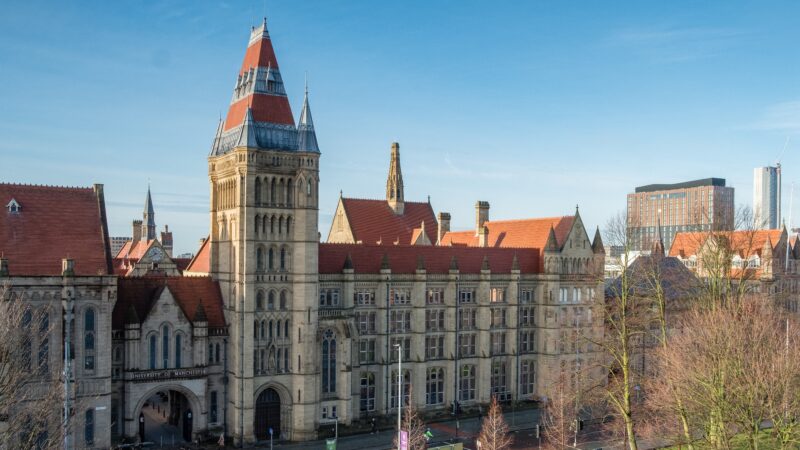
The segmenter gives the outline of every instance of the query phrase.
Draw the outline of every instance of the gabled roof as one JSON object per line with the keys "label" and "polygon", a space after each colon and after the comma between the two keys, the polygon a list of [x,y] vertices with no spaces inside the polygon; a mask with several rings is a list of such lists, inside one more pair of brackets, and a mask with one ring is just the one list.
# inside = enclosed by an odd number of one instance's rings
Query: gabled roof
{"label": "gabled roof", "polygon": [[[563,246],[575,220],[574,216],[496,221],[487,221],[484,225],[488,230],[487,247],[526,248],[532,248],[545,249],[550,232],[552,226],[559,247]],[[449,232],[444,235],[440,246],[465,246],[476,247],[480,244],[474,230],[466,231]]]}
{"label": "gabled roof", "polygon": [[451,268],[451,263],[455,260],[460,273],[479,274],[486,258],[493,273],[510,273],[515,263],[515,257],[522,273],[537,273],[541,271],[539,250],[531,248],[519,249],[455,247],[395,245],[329,244],[323,243],[319,244],[319,274],[333,274],[342,273],[346,261],[351,262],[354,273],[380,273],[382,263],[386,262],[393,273],[414,274],[422,260],[427,273],[446,274]]}
{"label": "gabled roof", "polygon": [[0,211],[0,253],[8,262],[11,276],[60,275],[62,267],[61,259],[68,258],[75,260],[75,275],[104,275],[112,273],[111,258],[109,246],[102,185],[97,185],[93,188],[80,188],[0,183],[0,203],[5,205],[13,198],[19,203],[21,210],[15,214],[5,210]]}
{"label": "gabled roof", "polygon": [[210,272],[210,237],[206,237],[197,253],[191,260],[185,270],[185,272],[201,273],[206,274]]}
{"label": "gabled roof", "polygon": [[209,327],[222,327],[226,325],[224,317],[222,296],[217,282],[207,277],[143,277],[139,278],[119,278],[118,283],[117,298],[112,315],[112,329],[123,329],[126,321],[131,315],[129,311],[132,305],[138,319],[143,322],[160,296],[164,288],[168,288],[189,321],[193,321],[196,316],[197,308],[202,304],[207,318]]}
{"label": "gabled roof", "polygon": [[741,257],[746,258],[753,255],[760,255],[766,244],[770,244],[772,251],[776,250],[781,240],[784,230],[777,229],[773,230],[743,230],[711,233],[703,232],[681,232],[676,234],[669,252],[669,256],[680,257],[684,259],[697,254],[710,236],[731,240],[731,249]]}
{"label": "gabled roof", "polygon": [[342,197],[341,201],[355,241],[368,245],[396,245],[407,245],[411,244],[415,228],[419,228],[422,222],[425,221],[425,232],[429,237],[437,235],[437,224],[432,207],[429,203],[417,202],[405,202],[404,213],[397,216],[385,200],[373,200],[346,198]]}

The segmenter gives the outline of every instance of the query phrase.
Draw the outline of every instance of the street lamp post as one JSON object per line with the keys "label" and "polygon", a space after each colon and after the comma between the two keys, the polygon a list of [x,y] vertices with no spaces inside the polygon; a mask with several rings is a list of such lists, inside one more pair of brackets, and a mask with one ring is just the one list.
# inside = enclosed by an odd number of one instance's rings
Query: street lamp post
{"label": "street lamp post", "polygon": [[397,418],[397,432],[398,450],[404,450],[401,447],[401,432],[402,398],[402,347],[400,344],[396,344],[398,352],[398,393],[397,397],[398,401]]}

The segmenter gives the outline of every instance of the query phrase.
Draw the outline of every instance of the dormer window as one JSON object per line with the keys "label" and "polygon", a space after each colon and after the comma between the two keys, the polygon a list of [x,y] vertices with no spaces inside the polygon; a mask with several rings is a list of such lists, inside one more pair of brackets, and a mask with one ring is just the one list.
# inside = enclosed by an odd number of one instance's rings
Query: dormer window
{"label": "dormer window", "polygon": [[21,206],[16,200],[12,198],[10,202],[6,205],[6,209],[7,208],[9,213],[16,214],[20,212],[21,212]]}

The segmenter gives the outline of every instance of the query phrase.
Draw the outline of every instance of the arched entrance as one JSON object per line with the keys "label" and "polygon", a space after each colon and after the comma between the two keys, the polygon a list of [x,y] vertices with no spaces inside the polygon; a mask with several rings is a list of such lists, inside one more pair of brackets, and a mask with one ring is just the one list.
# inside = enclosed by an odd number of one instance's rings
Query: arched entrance
{"label": "arched entrance", "polygon": [[141,408],[137,419],[138,425],[138,436],[142,442],[153,442],[157,444],[167,444],[187,442],[191,442],[193,429],[194,415],[191,404],[185,395],[177,390],[165,389],[156,392],[146,399]]}
{"label": "arched entrance", "polygon": [[279,439],[281,434],[281,402],[279,394],[273,388],[267,388],[261,392],[257,398],[255,408],[255,435],[258,440],[268,440],[270,436],[269,430],[272,429],[273,433],[273,439]]}

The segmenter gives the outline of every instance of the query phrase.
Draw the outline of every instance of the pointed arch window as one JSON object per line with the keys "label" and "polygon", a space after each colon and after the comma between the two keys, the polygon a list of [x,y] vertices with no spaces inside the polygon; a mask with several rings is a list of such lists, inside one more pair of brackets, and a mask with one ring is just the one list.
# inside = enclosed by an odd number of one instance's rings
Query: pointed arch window
{"label": "pointed arch window", "polygon": [[271,182],[270,193],[270,202],[271,204],[275,204],[276,194],[275,196],[276,186],[276,180],[273,178]]}
{"label": "pointed arch window", "polygon": [[287,296],[286,291],[281,291],[280,294],[279,305],[279,309],[284,311],[287,307]]}
{"label": "pointed arch window", "polygon": [[157,340],[155,335],[151,335],[149,345],[149,366],[150,370],[156,369],[157,354]]}
{"label": "pointed arch window", "polygon": [[167,369],[169,366],[169,342],[170,344],[169,335],[169,328],[165,325],[162,329],[162,368]]}
{"label": "pointed arch window", "polygon": [[282,248],[280,252],[280,269],[282,270],[286,270],[286,249]]}
{"label": "pointed arch window", "polygon": [[268,254],[268,267],[270,271],[274,270],[274,250],[270,247]]}
{"label": "pointed arch window", "polygon": [[255,179],[254,193],[255,195],[255,204],[260,206],[261,202],[261,181],[257,176]]}
{"label": "pointed arch window", "polygon": [[175,339],[175,367],[178,368],[182,367],[182,335],[176,332]]}
{"label": "pointed arch window", "polygon": [[87,308],[84,313],[84,369],[88,371],[93,371],[95,368],[95,312],[93,308]]}
{"label": "pointed arch window", "polygon": [[262,271],[264,270],[264,253],[263,248],[259,247],[256,252],[256,266],[257,270]]}
{"label": "pointed arch window", "polygon": [[268,304],[267,306],[269,310],[274,310],[275,306],[275,295],[274,291],[270,291],[269,294],[268,300]]}
{"label": "pointed arch window", "polygon": [[29,308],[23,314],[22,321],[23,333],[22,340],[23,338],[22,347],[22,366],[24,371],[30,372],[31,368],[32,350],[32,336],[31,332],[32,314]]}
{"label": "pointed arch window", "polygon": [[259,291],[257,292],[256,303],[256,309],[259,310],[263,310],[264,308],[264,296],[263,291]]}
{"label": "pointed arch window", "polygon": [[336,392],[336,340],[335,335],[332,330],[328,329],[324,334],[322,344],[322,394],[332,394]]}
{"label": "pointed arch window", "polygon": [[287,183],[286,194],[286,204],[291,207],[293,203],[292,199],[293,193],[293,184],[292,179],[289,179]]}

